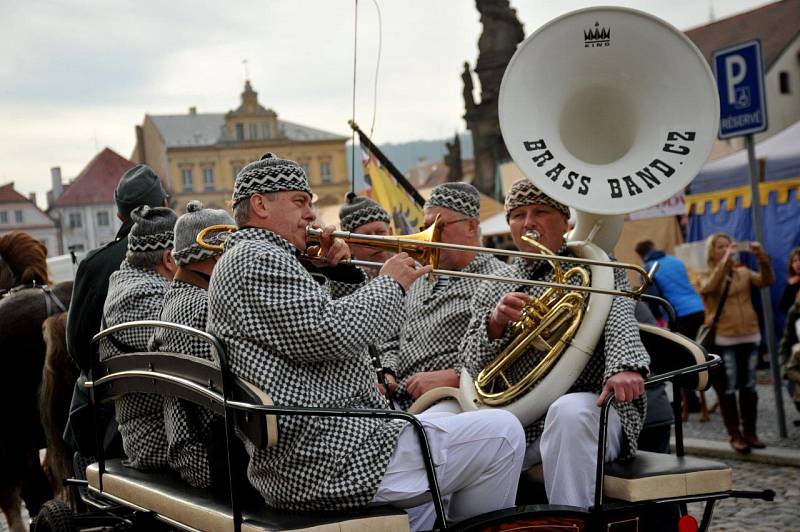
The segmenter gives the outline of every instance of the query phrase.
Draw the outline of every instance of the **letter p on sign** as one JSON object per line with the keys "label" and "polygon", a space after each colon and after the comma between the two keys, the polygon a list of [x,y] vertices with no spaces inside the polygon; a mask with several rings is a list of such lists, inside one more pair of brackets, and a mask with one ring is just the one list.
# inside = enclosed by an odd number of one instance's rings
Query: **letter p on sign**
{"label": "letter p on sign", "polygon": [[740,55],[730,55],[724,58],[726,83],[727,87],[727,100],[729,105],[734,105],[737,101],[737,97],[735,87],[745,79],[747,72],[747,65],[744,58]]}

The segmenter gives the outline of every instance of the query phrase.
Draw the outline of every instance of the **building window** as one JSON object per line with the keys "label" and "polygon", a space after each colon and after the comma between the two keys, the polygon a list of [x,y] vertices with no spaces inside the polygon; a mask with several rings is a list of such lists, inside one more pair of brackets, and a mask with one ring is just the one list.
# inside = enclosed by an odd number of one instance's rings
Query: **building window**
{"label": "building window", "polygon": [[8,215],[7,211],[0,211],[0,224],[7,224],[8,222]]}
{"label": "building window", "polygon": [[192,192],[192,170],[189,168],[182,168],[181,171],[182,184],[184,192]]}
{"label": "building window", "polygon": [[263,124],[262,125],[263,137],[267,139],[272,138],[273,136],[273,131],[272,124],[270,123],[265,123]]}
{"label": "building window", "polygon": [[781,94],[790,94],[789,72],[785,71],[781,71],[779,74],[779,86]]}
{"label": "building window", "polygon": [[244,125],[240,123],[235,124],[235,128],[236,140],[238,141],[244,141]]}
{"label": "building window", "polygon": [[204,191],[214,191],[214,182],[213,167],[204,167],[203,172]]}
{"label": "building window", "polygon": [[258,125],[255,123],[250,123],[249,126],[250,140],[254,140],[258,138]]}
{"label": "building window", "polygon": [[332,179],[331,170],[331,164],[329,160],[320,161],[320,176],[322,184],[327,184],[331,183]]}
{"label": "building window", "polygon": [[71,229],[82,228],[82,218],[81,213],[77,212],[69,213],[69,228]]}
{"label": "building window", "polygon": [[110,222],[108,211],[99,211],[95,214],[97,214],[97,225],[100,227],[104,227],[109,226]]}
{"label": "building window", "polygon": [[15,223],[19,224],[23,223],[23,211],[21,210],[16,210],[14,211],[15,217]]}
{"label": "building window", "polygon": [[302,168],[306,175],[306,176],[310,178],[310,160],[307,158],[298,158],[297,161],[298,165]]}
{"label": "building window", "polygon": [[242,167],[240,164],[236,164],[232,166],[232,171],[234,182],[236,178],[236,177],[242,169]]}

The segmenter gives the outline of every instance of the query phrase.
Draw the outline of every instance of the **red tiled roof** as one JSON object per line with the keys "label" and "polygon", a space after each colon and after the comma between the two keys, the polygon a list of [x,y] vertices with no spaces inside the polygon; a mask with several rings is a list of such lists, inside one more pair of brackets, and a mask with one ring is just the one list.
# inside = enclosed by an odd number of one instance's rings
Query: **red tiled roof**
{"label": "red tiled roof", "polygon": [[136,164],[118,154],[109,148],[105,148],[90,161],[88,165],[64,189],[60,197],[52,204],[50,208],[73,205],[104,204],[114,203],[114,191],[121,176]]}
{"label": "red tiled roof", "polygon": [[715,50],[757,38],[761,40],[762,52],[765,69],[769,69],[785,49],[800,33],[800,0],[783,0],[684,32],[695,44],[710,63]]}
{"label": "red tiled roof", "polygon": [[24,196],[18,192],[14,188],[14,183],[10,181],[10,183],[0,186],[0,203],[10,203],[29,202],[29,199]]}

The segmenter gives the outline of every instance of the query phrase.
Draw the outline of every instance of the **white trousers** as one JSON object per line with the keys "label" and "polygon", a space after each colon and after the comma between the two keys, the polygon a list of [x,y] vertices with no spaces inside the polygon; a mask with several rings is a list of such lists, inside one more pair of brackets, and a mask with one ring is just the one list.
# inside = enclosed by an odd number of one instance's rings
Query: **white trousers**
{"label": "white trousers", "polygon": [[[525,450],[524,431],[515,417],[505,411],[495,410],[454,414],[446,408],[438,409],[433,408],[416,416],[422,421],[428,437],[441,494],[444,500],[449,524],[491,511],[513,507]],[[430,489],[416,431],[409,425],[401,431],[396,448],[373,500],[376,503],[389,503],[404,508],[418,503],[420,497]],[[408,509],[411,530],[431,529],[435,520],[432,502]]]}
{"label": "white trousers", "polygon": [[[565,505],[587,508],[593,504],[595,486],[600,414],[600,408],[595,405],[599,395],[587,392],[565,394],[554,402],[547,411],[543,434],[526,449],[523,469],[527,469],[538,463],[542,464],[546,492],[550,504]],[[620,418],[613,407],[609,412],[607,436],[606,461],[612,461],[618,457],[621,449],[623,434]]]}

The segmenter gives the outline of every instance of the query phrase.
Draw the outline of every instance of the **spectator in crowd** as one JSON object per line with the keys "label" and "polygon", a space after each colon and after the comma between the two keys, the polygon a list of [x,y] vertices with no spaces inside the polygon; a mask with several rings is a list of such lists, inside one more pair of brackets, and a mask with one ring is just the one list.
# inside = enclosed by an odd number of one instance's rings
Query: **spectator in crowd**
{"label": "spectator in crowd", "polygon": [[[716,328],[715,342],[724,361],[725,375],[724,382],[715,381],[715,389],[719,397],[720,408],[732,448],[741,453],[747,453],[752,448],[764,448],[765,444],[756,436],[757,394],[755,386],[759,344],[761,340],[758,318],[751,300],[751,287],[767,287],[775,281],[769,258],[760,243],[736,244],[731,236],[725,233],[714,233],[706,240],[706,258],[708,270],[700,275],[698,287],[706,308],[706,324],[710,326],[719,307],[720,316]],[[740,251],[754,253],[759,265],[759,271],[753,271],[737,262],[737,255]],[[737,408],[736,399],[737,389],[739,393],[739,403]]]}
{"label": "spectator in crowd", "polygon": [[646,240],[638,243],[634,249],[644,262],[645,269],[652,267],[653,263],[658,262],[659,267],[654,276],[654,284],[661,296],[665,299],[674,307],[677,318],[675,324],[671,324],[674,330],[691,339],[696,337],[699,327],[703,324],[705,317],[703,301],[693,287],[689,279],[686,267],[680,259],[656,248],[652,240]]}
{"label": "spectator in crowd", "polygon": [[[799,413],[800,411],[800,306],[800,301],[796,301],[788,310],[784,333],[782,337],[779,349],[779,355],[784,367],[785,378],[788,380],[787,387],[794,400],[795,407]],[[800,426],[800,420],[794,420],[795,426]]]}
{"label": "spectator in crowd", "polygon": [[788,313],[790,307],[794,304],[797,299],[798,292],[800,289],[800,246],[792,249],[789,254],[788,264],[787,283],[785,287],[780,301],[778,307],[781,312]]}

